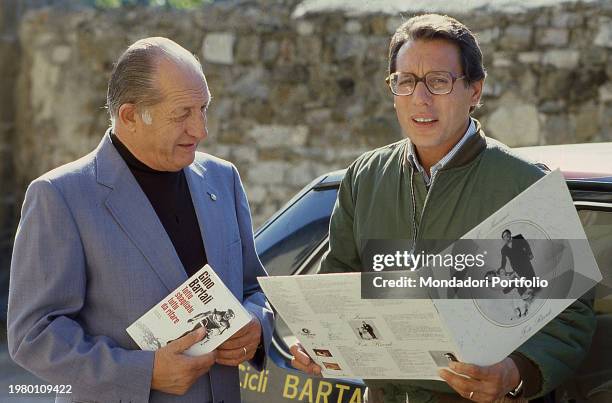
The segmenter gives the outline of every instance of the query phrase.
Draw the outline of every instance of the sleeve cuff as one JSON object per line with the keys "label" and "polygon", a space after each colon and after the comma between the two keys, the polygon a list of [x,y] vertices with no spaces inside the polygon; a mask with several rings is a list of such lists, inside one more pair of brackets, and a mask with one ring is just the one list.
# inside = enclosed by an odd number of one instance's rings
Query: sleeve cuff
{"label": "sleeve cuff", "polygon": [[536,395],[542,389],[542,376],[540,371],[536,364],[519,352],[512,352],[509,357],[513,360],[519,371],[520,377],[523,382],[523,395],[528,398],[528,397]]}

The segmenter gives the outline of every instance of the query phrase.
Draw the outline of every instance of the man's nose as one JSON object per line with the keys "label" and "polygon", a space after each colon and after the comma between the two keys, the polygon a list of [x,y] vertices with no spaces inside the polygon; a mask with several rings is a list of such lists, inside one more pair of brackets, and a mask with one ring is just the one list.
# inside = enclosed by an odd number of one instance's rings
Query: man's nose
{"label": "man's nose", "polygon": [[424,82],[418,82],[415,87],[412,96],[413,103],[420,105],[427,105],[431,103],[432,99],[432,95],[426,86]]}
{"label": "man's nose", "polygon": [[205,112],[200,113],[196,115],[190,122],[188,126],[188,134],[193,137],[197,138],[201,140],[206,138],[208,134],[207,131],[207,117]]}

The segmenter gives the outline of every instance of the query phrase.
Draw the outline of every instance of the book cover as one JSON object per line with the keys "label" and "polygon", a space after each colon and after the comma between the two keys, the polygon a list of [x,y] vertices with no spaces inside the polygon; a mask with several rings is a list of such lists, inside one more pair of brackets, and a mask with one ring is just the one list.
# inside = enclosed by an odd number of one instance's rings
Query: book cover
{"label": "book cover", "polygon": [[189,355],[196,356],[212,351],[230,337],[251,320],[250,314],[225,285],[209,265],[205,266],[197,272],[127,328],[128,333],[142,350],[154,351],[200,327],[206,328],[207,332],[203,339],[184,352]]}

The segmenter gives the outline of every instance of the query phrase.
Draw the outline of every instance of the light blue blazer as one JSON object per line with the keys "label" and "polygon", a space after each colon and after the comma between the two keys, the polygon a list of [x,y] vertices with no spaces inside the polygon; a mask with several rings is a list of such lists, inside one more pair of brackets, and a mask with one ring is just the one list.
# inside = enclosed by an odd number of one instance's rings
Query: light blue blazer
{"label": "light blue blazer", "polygon": [[[185,270],[160,220],[127,166],[112,144],[107,132],[96,150],[81,159],[53,170],[33,181],[26,193],[12,256],[8,313],[8,343],[11,356],[17,363],[49,383],[72,385],[72,394],[56,398],[62,402],[215,402],[234,403],[240,401],[238,368],[216,365],[196,382],[184,396],[175,396],[150,390],[154,353],[140,350],[124,329],[188,278]],[[273,314],[255,278],[266,274],[255,251],[249,206],[236,168],[229,162],[198,152],[194,163],[184,169],[204,242],[208,261],[229,289],[262,324],[264,346],[267,352],[273,329]],[[264,358],[259,357],[252,364],[261,368]]]}

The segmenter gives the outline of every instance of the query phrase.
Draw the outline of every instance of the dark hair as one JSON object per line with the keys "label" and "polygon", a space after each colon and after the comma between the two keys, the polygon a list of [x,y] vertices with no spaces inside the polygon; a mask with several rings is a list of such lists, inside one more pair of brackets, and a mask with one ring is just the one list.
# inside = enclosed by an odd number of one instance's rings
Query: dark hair
{"label": "dark hair", "polygon": [[443,39],[455,44],[459,49],[461,66],[465,77],[464,82],[466,86],[486,78],[486,72],[482,60],[482,52],[474,35],[467,27],[452,17],[436,14],[425,14],[411,18],[398,27],[391,40],[389,50],[389,74],[395,73],[397,56],[402,46],[408,41]]}
{"label": "dark hair", "polygon": [[502,239],[507,232],[510,237],[511,235],[511,231],[509,229],[505,229],[502,233]]}

